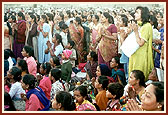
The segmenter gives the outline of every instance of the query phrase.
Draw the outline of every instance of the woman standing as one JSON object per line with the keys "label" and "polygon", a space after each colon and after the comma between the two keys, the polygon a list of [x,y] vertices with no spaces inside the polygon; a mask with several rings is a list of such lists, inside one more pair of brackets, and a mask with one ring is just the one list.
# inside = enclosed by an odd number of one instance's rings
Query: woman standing
{"label": "woman standing", "polygon": [[49,25],[47,21],[47,19],[46,15],[42,15],[40,21],[40,23],[38,27],[39,34],[38,41],[38,54],[39,58],[37,59],[39,59],[39,63],[49,62],[50,58],[50,53],[46,54],[45,53],[45,49],[47,49],[47,44],[46,44],[49,39],[50,26]]}
{"label": "woman standing", "polygon": [[83,51],[83,44],[84,40],[83,42],[84,36],[84,30],[81,24],[81,19],[78,17],[76,17],[74,21],[74,25],[72,24],[70,24],[69,28],[70,36],[71,34],[71,39],[75,42],[76,48],[78,55],[78,63],[82,62],[84,60]]}
{"label": "woman standing", "polygon": [[101,36],[99,40],[96,41],[100,41],[99,45],[97,46],[99,47],[98,50],[98,64],[105,63],[110,69],[110,62],[113,57],[117,56],[117,51],[118,53],[117,48],[118,50],[117,45],[117,28],[114,24],[114,21],[112,16],[110,16],[110,14],[106,12],[104,12],[102,16],[101,20],[103,27],[101,29]]}
{"label": "woman standing", "polygon": [[[33,47],[34,51],[38,52],[37,51],[37,37],[36,39],[37,33],[37,29],[36,16],[34,15],[30,15],[30,22],[29,20],[30,26],[28,30],[29,34],[28,33],[28,38],[27,43],[28,45]],[[37,59],[37,54],[36,57]]]}
{"label": "woman standing", "polygon": [[[151,24],[149,22],[149,11],[147,7],[137,7],[136,9],[135,16],[135,20],[137,20],[138,24],[137,26],[134,22],[133,26],[133,30],[135,33],[136,38],[136,42],[138,43],[140,47],[129,59],[129,75],[132,70],[140,70],[144,73],[145,77],[145,82],[148,78],[148,76],[150,72],[153,68],[154,66],[152,50],[152,43],[153,33]],[[138,31],[138,27],[140,28],[139,33]]]}
{"label": "woman standing", "polygon": [[14,40],[13,51],[17,59],[19,57],[22,58],[24,57],[22,55],[21,52],[25,44],[26,36],[25,37],[26,26],[25,17],[23,13],[21,12],[19,12],[18,15],[17,19],[18,17],[18,23],[16,24],[14,32],[15,32],[14,36]]}

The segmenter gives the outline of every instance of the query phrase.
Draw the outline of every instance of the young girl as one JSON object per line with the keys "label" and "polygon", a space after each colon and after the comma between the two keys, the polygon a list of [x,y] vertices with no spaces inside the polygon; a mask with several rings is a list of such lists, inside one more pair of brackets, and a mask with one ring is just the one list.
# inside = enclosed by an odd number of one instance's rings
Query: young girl
{"label": "young girl", "polygon": [[25,74],[29,74],[28,69],[28,67],[26,61],[22,59],[18,60],[18,61],[16,65],[22,72],[21,76],[23,77]]}
{"label": "young girl", "polygon": [[81,85],[82,86],[77,87],[74,91],[74,95],[76,102],[76,110],[78,111],[82,111],[89,110],[96,111],[96,107],[90,102],[87,100],[87,88],[86,87]]}
{"label": "young girl", "polygon": [[28,68],[29,73],[35,76],[36,78],[37,68],[37,64],[34,58],[34,51],[32,47],[30,46],[24,46],[22,52],[21,51],[23,58],[24,56],[24,60],[26,60]]}
{"label": "young girl", "polygon": [[98,57],[97,56],[96,52],[92,51],[88,53],[90,54],[87,55],[87,62],[85,66],[85,67],[88,77],[87,79],[90,80],[94,77],[95,79],[96,77],[96,70],[98,65],[97,60]]}
{"label": "young girl", "polygon": [[61,70],[62,74],[61,79],[67,82],[68,84],[71,78],[72,70],[72,65],[69,59],[69,58],[72,53],[72,51],[67,49],[63,51],[62,58],[62,63]]}
{"label": "young girl", "polygon": [[28,74],[24,76],[23,77],[22,82],[22,86],[24,90],[28,90],[27,95],[26,93],[26,98],[25,95],[22,95],[22,98],[26,100],[26,111],[34,111],[45,110],[49,110],[50,102],[45,95],[45,94],[41,88],[39,87],[35,88],[35,81],[36,81],[34,76],[29,74]]}
{"label": "young girl", "polygon": [[59,57],[60,60],[61,56],[60,56],[63,50],[62,42],[62,38],[59,34],[55,34],[55,35],[52,39],[53,46],[48,40],[47,45],[47,47],[45,51],[46,54],[50,53],[52,55],[50,56],[55,56]]}
{"label": "young girl", "polygon": [[108,86],[108,88],[106,92],[106,97],[111,100],[108,101],[108,102],[107,106],[106,111],[121,111],[120,97],[122,97],[124,90],[123,84],[122,86],[119,82],[115,82],[117,83],[110,83]]}
{"label": "young girl", "polygon": [[60,79],[61,77],[61,70],[57,69],[52,69],[49,74],[49,77],[52,83],[53,83],[52,86],[50,96],[51,94],[51,99],[49,100],[53,100],[56,94],[60,91],[67,91],[68,93],[68,88],[69,90],[68,85],[68,84],[64,82]]}
{"label": "young girl", "polygon": [[21,81],[20,83],[22,77],[21,76],[21,71],[20,69],[16,67],[12,67],[8,72],[8,77],[10,80],[11,84],[12,84],[10,89],[9,94],[14,102],[14,105],[17,110],[21,110],[24,111],[25,109],[25,104],[24,100],[21,99],[21,95],[22,93],[25,94],[25,92],[22,87],[21,85]]}
{"label": "young girl", "polygon": [[49,73],[51,69],[51,67],[50,63],[46,62],[46,63],[41,64],[40,68],[40,72],[43,76],[43,78],[44,79],[40,80],[39,86],[44,92],[47,98],[50,100],[51,85],[51,81],[48,76],[49,76]]}
{"label": "young girl", "polygon": [[50,63],[52,68],[61,68],[61,66],[59,58],[55,56],[52,56],[50,59],[49,63]]}
{"label": "young girl", "polygon": [[97,89],[98,93],[96,96],[96,100],[95,98],[96,102],[96,104],[99,106],[100,110],[105,110],[107,106],[108,98],[106,96],[106,89],[108,85],[109,81],[107,77],[105,76],[99,76],[99,78],[97,78],[95,84],[95,88]]}
{"label": "young girl", "polygon": [[75,61],[77,60],[76,51],[74,48],[75,42],[71,40],[68,41],[67,49],[71,50],[72,52],[72,54],[70,56],[70,60],[72,65],[72,69],[75,68]]}
{"label": "young girl", "polygon": [[72,95],[70,93],[63,91],[61,91],[57,93],[55,97],[53,102],[52,103],[52,108],[57,109],[55,110],[67,111],[71,111],[75,110],[75,105]]}

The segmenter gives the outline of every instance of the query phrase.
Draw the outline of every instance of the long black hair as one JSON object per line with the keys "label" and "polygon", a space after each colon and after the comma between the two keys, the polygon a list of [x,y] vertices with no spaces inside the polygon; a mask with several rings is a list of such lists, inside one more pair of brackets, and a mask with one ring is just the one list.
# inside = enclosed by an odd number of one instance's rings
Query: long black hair
{"label": "long black hair", "polygon": [[136,8],[136,10],[139,9],[141,10],[141,13],[142,25],[147,24],[145,23],[149,22],[150,14],[149,9],[147,7],[143,7],[139,6]]}
{"label": "long black hair", "polygon": [[142,86],[146,87],[145,82],[145,77],[143,72],[139,70],[133,70],[132,73],[133,73],[135,78],[137,79],[135,80],[139,80],[139,85]]}
{"label": "long black hair", "polygon": [[72,95],[70,93],[63,91],[59,91],[56,95],[56,99],[57,103],[61,103],[61,105],[64,109],[66,111],[72,111],[76,109],[76,106],[73,99]]}

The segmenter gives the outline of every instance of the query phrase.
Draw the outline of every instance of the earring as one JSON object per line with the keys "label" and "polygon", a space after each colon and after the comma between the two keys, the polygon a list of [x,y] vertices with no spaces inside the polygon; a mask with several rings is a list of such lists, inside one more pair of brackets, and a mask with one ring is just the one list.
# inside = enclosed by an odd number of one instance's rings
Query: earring
{"label": "earring", "polygon": [[158,109],[162,107],[163,106],[159,105],[157,107]]}

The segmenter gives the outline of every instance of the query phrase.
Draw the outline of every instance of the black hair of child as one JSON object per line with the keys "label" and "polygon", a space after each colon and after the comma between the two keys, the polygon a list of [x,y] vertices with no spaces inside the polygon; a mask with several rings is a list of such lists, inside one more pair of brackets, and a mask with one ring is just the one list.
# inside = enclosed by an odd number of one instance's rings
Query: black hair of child
{"label": "black hair of child", "polygon": [[118,82],[114,82],[116,83],[111,83],[108,85],[108,89],[107,89],[112,95],[116,95],[115,99],[121,99],[119,98],[123,96],[124,88],[124,86]]}
{"label": "black hair of child", "polygon": [[76,109],[76,104],[75,106],[74,100],[71,94],[67,92],[63,91],[61,91],[56,94],[56,99],[57,103],[61,103],[61,105],[64,109],[66,111],[72,111]]}
{"label": "black hair of child", "polygon": [[102,84],[102,87],[104,90],[107,89],[107,88],[109,81],[107,77],[105,76],[99,76],[98,80],[99,84]]}

